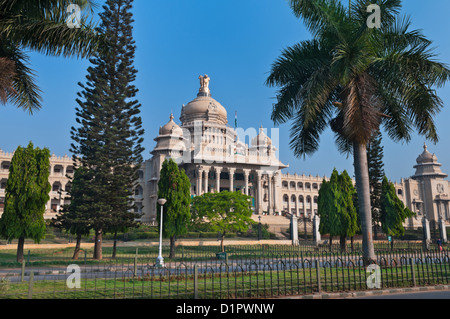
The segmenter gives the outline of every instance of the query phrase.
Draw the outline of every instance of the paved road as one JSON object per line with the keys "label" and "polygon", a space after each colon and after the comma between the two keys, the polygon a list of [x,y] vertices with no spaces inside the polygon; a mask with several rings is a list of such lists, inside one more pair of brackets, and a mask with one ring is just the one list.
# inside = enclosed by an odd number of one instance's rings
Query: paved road
{"label": "paved road", "polygon": [[354,299],[424,299],[441,300],[450,299],[450,290],[446,291],[437,291],[425,292],[403,293],[389,294],[377,296],[369,296],[365,297],[353,298]]}

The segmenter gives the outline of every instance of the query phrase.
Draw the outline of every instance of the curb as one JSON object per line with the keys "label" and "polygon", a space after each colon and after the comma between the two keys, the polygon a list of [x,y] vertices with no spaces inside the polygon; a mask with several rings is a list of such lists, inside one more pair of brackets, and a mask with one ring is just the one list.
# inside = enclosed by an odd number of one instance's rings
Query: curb
{"label": "curb", "polygon": [[376,296],[395,294],[408,293],[424,292],[435,291],[450,291],[450,285],[438,285],[434,286],[414,287],[402,288],[398,288],[384,289],[378,290],[350,292],[330,293],[323,293],[311,295],[294,296],[280,299],[293,299],[314,300],[337,299],[341,299],[354,298]]}

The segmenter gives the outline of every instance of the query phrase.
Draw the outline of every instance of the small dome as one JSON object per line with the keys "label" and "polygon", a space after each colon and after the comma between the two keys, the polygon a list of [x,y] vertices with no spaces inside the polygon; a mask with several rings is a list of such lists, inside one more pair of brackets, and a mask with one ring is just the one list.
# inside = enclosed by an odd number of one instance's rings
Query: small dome
{"label": "small dome", "polygon": [[262,126],[261,125],[260,132],[255,138],[253,138],[251,143],[253,147],[266,146],[270,146],[272,145],[272,141],[264,132],[264,130]]}
{"label": "small dome", "polygon": [[437,162],[437,158],[436,155],[429,152],[425,143],[424,145],[424,150],[422,154],[416,159],[416,161],[418,164],[431,163]]}
{"label": "small dome", "polygon": [[181,136],[182,134],[182,129],[173,121],[174,117],[173,114],[171,114],[170,119],[170,121],[165,125],[160,128],[159,135],[174,135]]}

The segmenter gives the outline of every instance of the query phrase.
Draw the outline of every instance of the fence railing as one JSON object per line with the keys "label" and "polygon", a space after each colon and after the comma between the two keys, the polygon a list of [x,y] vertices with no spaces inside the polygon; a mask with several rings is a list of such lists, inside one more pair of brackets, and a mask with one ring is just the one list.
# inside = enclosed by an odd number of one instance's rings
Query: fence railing
{"label": "fence railing", "polygon": [[349,253],[309,252],[282,251],[280,246],[278,251],[274,249],[261,252],[229,250],[225,259],[212,255],[207,258],[194,258],[175,261],[169,259],[163,267],[155,267],[155,258],[137,253],[133,258],[121,258],[96,264],[70,262],[43,266],[24,264],[20,267],[0,269],[0,298],[75,299],[112,299],[119,298],[134,299],[138,298],[151,299],[220,299],[271,298],[285,296],[352,291],[375,289],[448,284],[450,275],[450,259],[447,251],[400,251],[378,252],[376,264],[364,265],[360,252]]}

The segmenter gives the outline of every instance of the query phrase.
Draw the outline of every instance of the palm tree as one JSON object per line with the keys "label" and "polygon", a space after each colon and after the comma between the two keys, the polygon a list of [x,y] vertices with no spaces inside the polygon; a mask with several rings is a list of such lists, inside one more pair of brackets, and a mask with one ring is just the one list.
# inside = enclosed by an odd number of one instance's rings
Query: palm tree
{"label": "palm tree", "polygon": [[[434,60],[435,55],[430,47],[432,43],[417,30],[410,30],[410,18],[399,16],[401,0],[358,0],[347,9],[338,0],[290,0],[290,5],[295,15],[303,20],[313,36],[313,40],[306,40],[285,49],[273,65],[266,82],[268,86],[279,87],[271,118],[276,125],[292,120],[290,145],[297,157],[313,154],[318,149],[321,135],[328,126],[334,131],[339,151],[353,153],[363,241],[363,256],[366,263],[375,259],[372,237],[370,194],[366,146],[373,133],[382,126],[393,141],[410,141],[412,131],[416,128],[419,134],[434,142],[439,141],[433,118],[444,106],[435,89],[443,86],[450,79],[450,72],[447,66]],[[381,10],[382,22],[380,29],[370,29],[367,25],[367,8],[368,4],[378,4]]]}
{"label": "palm tree", "polygon": [[[4,104],[8,102],[31,113],[41,108],[41,93],[35,82],[35,76],[29,65],[29,58],[25,50],[33,51],[49,55],[71,57],[76,56],[82,58],[89,57],[97,48],[101,39],[95,35],[94,26],[92,22],[87,23],[88,15],[83,15],[80,28],[69,28],[66,22],[69,15],[67,11],[69,4],[77,4],[86,12],[92,13],[95,6],[94,0],[41,0],[37,1],[23,0],[0,0],[0,48],[1,70],[3,71],[2,65],[8,65],[9,73],[0,73],[0,101]],[[11,65],[14,69],[11,74]]]}

